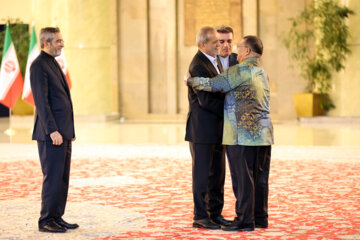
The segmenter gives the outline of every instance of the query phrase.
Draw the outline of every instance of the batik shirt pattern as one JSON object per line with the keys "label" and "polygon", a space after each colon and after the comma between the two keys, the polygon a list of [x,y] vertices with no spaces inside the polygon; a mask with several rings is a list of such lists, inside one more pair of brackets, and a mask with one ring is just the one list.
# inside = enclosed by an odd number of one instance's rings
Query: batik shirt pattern
{"label": "batik shirt pattern", "polygon": [[270,93],[268,77],[265,71],[260,64],[259,58],[249,58],[239,64],[235,65],[213,78],[203,78],[199,77],[191,78],[190,81],[194,89],[212,92],[221,92],[226,93],[224,108],[224,121],[223,144],[228,145],[239,145],[254,146],[269,145],[273,144],[273,128],[271,119],[269,115],[270,111]]}

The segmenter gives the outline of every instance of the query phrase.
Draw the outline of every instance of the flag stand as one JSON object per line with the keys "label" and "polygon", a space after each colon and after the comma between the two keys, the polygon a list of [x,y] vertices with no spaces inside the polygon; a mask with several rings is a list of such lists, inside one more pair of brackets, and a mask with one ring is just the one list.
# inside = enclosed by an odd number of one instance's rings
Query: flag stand
{"label": "flag stand", "polygon": [[9,127],[6,131],[5,129],[5,134],[9,136],[9,141],[11,144],[12,136],[15,135],[16,132],[15,131],[12,127],[11,114],[11,110],[9,107]]}

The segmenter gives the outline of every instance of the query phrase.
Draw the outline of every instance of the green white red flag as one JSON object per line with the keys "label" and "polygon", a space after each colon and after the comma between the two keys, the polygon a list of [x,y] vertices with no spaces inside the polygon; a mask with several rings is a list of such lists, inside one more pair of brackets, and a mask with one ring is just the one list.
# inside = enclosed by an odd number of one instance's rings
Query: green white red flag
{"label": "green white red flag", "polygon": [[69,88],[70,90],[72,86],[71,83],[70,76],[69,74],[68,67],[65,56],[64,49],[62,49],[61,55],[55,58],[59,64],[63,72],[66,77]]}
{"label": "green white red flag", "polygon": [[28,103],[33,106],[35,106],[31,89],[30,80],[30,67],[32,63],[40,53],[39,46],[37,42],[36,33],[35,34],[35,29],[33,26],[31,36],[29,49],[27,62],[25,75],[24,86],[22,95],[22,99]]}
{"label": "green white red flag", "polygon": [[9,108],[13,108],[18,99],[21,94],[23,87],[23,80],[21,75],[20,68],[16,54],[15,48],[11,36],[9,26],[7,25],[6,29],[2,60],[1,64],[0,73],[0,103],[8,107]]}

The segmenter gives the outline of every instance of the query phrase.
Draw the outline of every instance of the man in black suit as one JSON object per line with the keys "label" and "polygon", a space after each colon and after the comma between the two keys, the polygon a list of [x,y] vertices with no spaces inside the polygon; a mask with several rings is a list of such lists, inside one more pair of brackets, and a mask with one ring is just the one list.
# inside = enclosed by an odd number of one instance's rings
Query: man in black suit
{"label": "man in black suit", "polygon": [[38,148],[43,175],[42,196],[42,202],[39,223],[39,231],[46,232],[66,232],[67,229],[74,229],[79,226],[76,224],[69,224],[62,219],[65,209],[67,199],[71,158],[72,143],[75,139],[74,123],[72,102],[68,85],[65,76],[55,58],[60,55],[64,44],[59,28],[48,27],[41,29],[40,35],[40,43],[42,50],[38,57],[33,62],[30,69],[30,77],[31,87],[36,107],[35,120],[32,140],[37,140]]}
{"label": "man in black suit", "polygon": [[[230,222],[224,219],[221,214],[224,203],[225,161],[224,147],[222,145],[223,116],[224,108],[224,95],[220,93],[212,93],[201,91],[195,92],[190,86],[188,89],[189,111],[187,120],[185,140],[189,142],[192,158],[193,192],[194,210],[193,227],[212,229],[219,229],[221,225],[228,225]],[[219,45],[214,28],[206,26],[200,29],[196,38],[197,44],[199,48],[190,65],[189,70],[191,76],[208,77],[214,77],[223,71],[221,65],[216,57],[218,53]]]}
{"label": "man in black suit", "polygon": [[220,44],[220,48],[218,57],[222,65],[224,71],[229,67],[238,64],[237,58],[237,54],[232,52],[233,36],[234,35],[233,30],[230,26],[226,26],[222,25],[216,29],[217,34],[216,32],[217,40],[218,38]]}

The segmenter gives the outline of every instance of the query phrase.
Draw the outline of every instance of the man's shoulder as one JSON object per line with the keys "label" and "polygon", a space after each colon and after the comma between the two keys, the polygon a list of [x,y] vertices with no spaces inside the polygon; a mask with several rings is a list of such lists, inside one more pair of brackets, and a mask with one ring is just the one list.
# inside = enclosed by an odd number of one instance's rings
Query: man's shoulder
{"label": "man's shoulder", "polygon": [[234,66],[232,65],[238,64],[237,58],[238,54],[235,53],[231,53],[229,57],[229,66]]}
{"label": "man's shoulder", "polygon": [[205,55],[204,55],[199,51],[198,51],[193,58],[190,64],[190,65],[189,69],[206,69],[206,67],[205,67],[207,63],[206,61],[207,59]]}
{"label": "man's shoulder", "polygon": [[35,61],[33,61],[31,66],[43,66],[44,63],[46,63],[46,59],[44,59],[44,57],[41,53],[33,60]]}
{"label": "man's shoulder", "polygon": [[203,55],[199,50],[194,56],[192,59],[191,64],[196,64],[200,62],[203,62],[203,57],[200,55]]}

